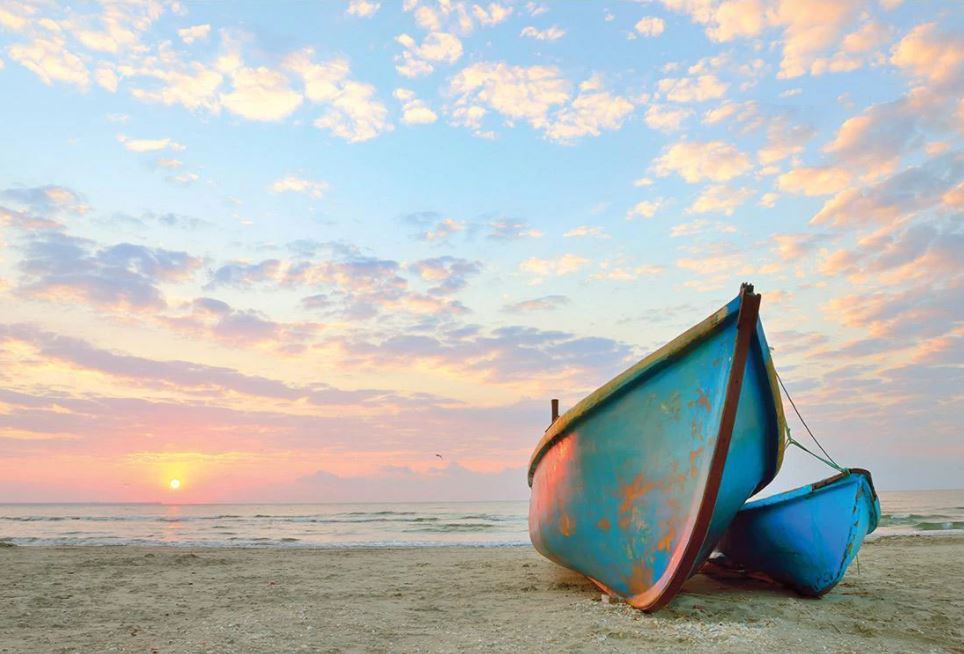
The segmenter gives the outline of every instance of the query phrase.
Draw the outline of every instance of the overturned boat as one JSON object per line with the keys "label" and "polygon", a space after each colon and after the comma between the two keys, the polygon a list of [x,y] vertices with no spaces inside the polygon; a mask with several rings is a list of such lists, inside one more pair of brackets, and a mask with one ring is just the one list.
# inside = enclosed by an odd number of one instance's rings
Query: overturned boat
{"label": "overturned boat", "polygon": [[880,514],[880,507],[869,471],[853,468],[824,480],[783,493],[748,503],[737,515],[718,547],[723,558],[714,558],[714,564],[730,569],[739,569],[757,576],[761,574],[806,596],[822,596],[838,583],[857,554],[866,535],[876,530]]}
{"label": "overturned boat", "polygon": [[550,425],[531,457],[528,473],[530,487],[529,530],[533,546],[547,558],[583,574],[604,591],[646,611],[656,610],[671,600],[686,579],[699,569],[748,497],[766,485],[777,473],[783,456],[784,415],[776,378],[759,315],[760,296],[746,283],[737,298],[578,403]]}

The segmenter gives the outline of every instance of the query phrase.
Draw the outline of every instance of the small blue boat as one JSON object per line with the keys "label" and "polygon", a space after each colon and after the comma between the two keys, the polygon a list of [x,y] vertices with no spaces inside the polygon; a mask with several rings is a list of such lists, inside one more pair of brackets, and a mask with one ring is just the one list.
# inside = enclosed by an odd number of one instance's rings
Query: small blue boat
{"label": "small blue boat", "polygon": [[758,313],[761,298],[745,283],[737,298],[590,395],[550,425],[531,457],[528,476],[531,489],[529,528],[532,545],[547,558],[583,574],[604,591],[644,610],[654,611],[673,599],[685,580],[699,570],[744,502],[774,477],[783,457],[785,423],[777,380]]}
{"label": "small blue boat", "polygon": [[865,536],[876,529],[880,513],[880,506],[868,470],[851,469],[827,479],[780,494],[749,503],[738,513],[718,548],[723,557],[722,565],[764,575],[806,596],[821,596],[837,584],[858,552]]}

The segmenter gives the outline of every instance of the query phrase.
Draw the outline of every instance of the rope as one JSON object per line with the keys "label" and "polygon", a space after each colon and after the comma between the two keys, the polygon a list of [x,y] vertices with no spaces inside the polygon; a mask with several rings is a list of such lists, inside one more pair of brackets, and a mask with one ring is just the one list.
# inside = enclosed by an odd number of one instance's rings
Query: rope
{"label": "rope", "polygon": [[805,452],[839,472],[845,472],[848,470],[840,466],[832,460],[826,459],[816,454],[791,437],[789,425],[788,427],[786,436],[788,445],[794,445]]}
{"label": "rope", "polygon": [[842,472],[846,469],[838,465],[813,434],[794,402],[781,377],[775,373],[779,383],[797,416],[814,442],[826,458],[821,457],[812,452],[797,441],[791,438],[789,426],[787,426],[787,442],[796,446],[835,469]]}

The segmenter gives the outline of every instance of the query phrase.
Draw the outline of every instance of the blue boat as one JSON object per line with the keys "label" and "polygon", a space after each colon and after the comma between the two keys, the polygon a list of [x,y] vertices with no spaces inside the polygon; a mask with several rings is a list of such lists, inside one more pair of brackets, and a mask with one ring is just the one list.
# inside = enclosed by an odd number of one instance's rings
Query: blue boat
{"label": "blue boat", "polygon": [[654,611],[673,599],[686,579],[698,571],[746,500],[775,477],[783,457],[785,423],[776,377],[758,312],[761,298],[748,283],[743,285],[739,297],[591,394],[550,425],[531,457],[528,474],[530,487],[529,528],[532,545],[547,558],[585,575],[606,593],[623,598],[640,609]]}
{"label": "blue boat", "polygon": [[858,552],[865,537],[876,529],[880,513],[880,506],[868,470],[851,469],[827,479],[780,494],[748,503],[737,515],[718,547],[724,559],[718,562],[728,568],[739,568],[751,573],[761,574],[806,596],[822,596],[837,584]]}

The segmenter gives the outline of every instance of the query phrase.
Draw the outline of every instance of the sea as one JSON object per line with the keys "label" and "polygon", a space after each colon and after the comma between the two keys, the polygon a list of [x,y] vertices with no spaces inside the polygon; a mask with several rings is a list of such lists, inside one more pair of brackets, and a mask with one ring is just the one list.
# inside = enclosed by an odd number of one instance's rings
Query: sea
{"label": "sea", "polygon": [[[84,545],[134,545],[188,547],[333,548],[372,547],[427,547],[452,546],[497,547],[528,546],[527,503],[523,502],[473,502],[313,504],[0,504],[0,542],[20,546]],[[915,534],[921,536],[964,535],[964,490],[943,491],[880,491],[882,513],[878,529],[869,539]]]}

